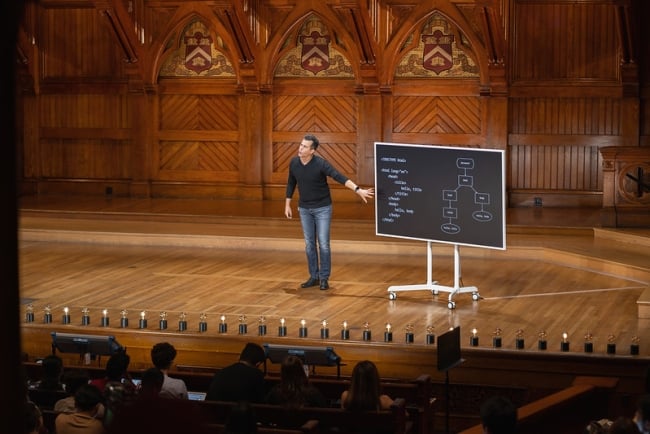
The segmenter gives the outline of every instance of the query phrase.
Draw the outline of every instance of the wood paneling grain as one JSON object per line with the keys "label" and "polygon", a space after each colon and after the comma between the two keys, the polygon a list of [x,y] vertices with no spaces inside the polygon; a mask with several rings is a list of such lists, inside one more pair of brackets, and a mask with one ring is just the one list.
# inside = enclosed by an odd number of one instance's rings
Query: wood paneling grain
{"label": "wood paneling grain", "polygon": [[580,80],[597,79],[615,81],[619,76],[619,65],[617,48],[616,16],[612,4],[577,3],[573,2],[542,2],[538,3],[520,1],[515,3],[515,17],[513,55],[513,81],[527,81],[557,79]]}
{"label": "wood paneling grain", "polygon": [[39,42],[42,46],[43,56],[42,78],[91,77],[100,77],[118,79],[125,77],[122,65],[122,58],[115,39],[100,13],[92,7],[84,8],[43,8]]}
{"label": "wood paneling grain", "polygon": [[479,134],[481,130],[481,107],[478,97],[395,97],[393,108],[393,117],[394,121],[393,132],[398,133],[416,132],[421,133],[454,134]]}

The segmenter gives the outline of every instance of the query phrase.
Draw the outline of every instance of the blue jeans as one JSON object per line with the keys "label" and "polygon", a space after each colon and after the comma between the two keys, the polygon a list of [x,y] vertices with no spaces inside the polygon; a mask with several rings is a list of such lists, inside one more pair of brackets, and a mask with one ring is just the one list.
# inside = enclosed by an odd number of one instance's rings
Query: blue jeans
{"label": "blue jeans", "polygon": [[[330,233],[330,226],[332,214],[332,205],[318,208],[298,208],[305,241],[305,249],[307,258],[310,277],[322,280],[329,279],[331,268]],[[315,243],[318,242],[318,251]],[[320,258],[320,267],[319,264],[319,256]]]}

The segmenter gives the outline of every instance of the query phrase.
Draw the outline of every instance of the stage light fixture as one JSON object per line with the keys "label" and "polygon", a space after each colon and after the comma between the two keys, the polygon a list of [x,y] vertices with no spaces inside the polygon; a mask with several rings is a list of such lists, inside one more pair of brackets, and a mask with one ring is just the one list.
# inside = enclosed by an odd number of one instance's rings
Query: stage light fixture
{"label": "stage light fixture", "polygon": [[82,319],[81,324],[84,326],[86,326],[90,324],[90,312],[89,308],[85,307],[83,308],[82,309]]}
{"label": "stage light fixture", "polygon": [[287,335],[286,319],[283,317],[281,318],[280,319],[280,325],[278,328],[278,336],[283,337]]}
{"label": "stage light fixture", "polygon": [[70,324],[71,320],[69,309],[67,306],[63,308],[62,324]]}
{"label": "stage light fixture", "polygon": [[520,349],[520,350],[525,348],[524,331],[522,328],[516,330],[515,341],[515,345],[516,349]]}
{"label": "stage light fixture", "polygon": [[102,312],[101,323],[99,324],[103,327],[108,327],[110,322],[109,319],[109,313],[108,309],[103,309]]}
{"label": "stage light fixture", "polygon": [[636,335],[632,337],[632,341],[630,345],[630,354],[633,355],[639,355],[639,349],[640,338]]}
{"label": "stage light fixture", "polygon": [[238,331],[240,335],[245,334],[247,334],[247,318],[245,314],[243,314],[239,316],[239,322]]}
{"label": "stage light fixture", "polygon": [[435,343],[434,325],[428,325],[426,328],[426,344],[431,345]]}
{"label": "stage light fixture", "polygon": [[31,303],[26,306],[25,321],[28,323],[34,322],[34,310],[33,303],[32,305]]}
{"label": "stage light fixture", "polygon": [[159,329],[162,330],[163,330],[167,329],[168,323],[167,317],[168,315],[166,311],[162,311],[159,315]]}
{"label": "stage light fixture", "polygon": [[321,329],[320,334],[322,339],[327,339],[329,338],[329,334],[328,321],[325,319],[324,318],[321,322]]}
{"label": "stage light fixture", "polygon": [[413,331],[414,329],[414,325],[410,323],[407,323],[405,327],[405,343],[413,343],[414,341],[414,335]]}
{"label": "stage light fixture", "polygon": [[364,328],[362,336],[363,336],[363,341],[370,341],[372,336],[371,337],[371,332],[369,322],[365,321],[367,322],[364,322]]}
{"label": "stage light fixture", "polygon": [[144,329],[147,328],[148,324],[146,316],[146,312],[147,311],[143,310],[140,312],[139,327],[140,329]]}
{"label": "stage light fixture", "polygon": [[561,351],[565,352],[569,351],[570,347],[570,344],[568,340],[568,333],[564,332],[562,335],[562,339],[560,349],[561,347]]}
{"label": "stage light fixture", "polygon": [[187,321],[186,319],[187,315],[185,312],[181,312],[179,315],[179,320],[178,329],[181,333],[182,332],[187,330]]}
{"label": "stage light fixture", "polygon": [[541,350],[546,350],[547,348],[547,339],[546,341],[547,334],[545,330],[543,330],[538,333],[538,349]]}
{"label": "stage light fixture", "polygon": [[[207,320],[207,314],[203,312],[199,314],[199,332],[206,332],[208,327]],[[227,330],[227,325],[225,322],[225,316],[223,315],[222,314],[221,321],[219,328],[221,330],[221,326],[223,323],[223,332],[224,334]]]}
{"label": "stage light fixture", "polygon": [[609,336],[608,334],[608,340],[606,350],[607,354],[616,354],[616,345],[615,341],[616,337],[614,334],[610,334]]}
{"label": "stage light fixture", "polygon": [[267,332],[266,317],[262,314],[258,319],[258,335],[261,336],[265,336]]}
{"label": "stage light fixture", "polygon": [[123,328],[127,328],[129,324],[128,316],[128,312],[126,309],[122,309],[120,313],[120,327]]}
{"label": "stage light fixture", "polygon": [[474,327],[471,331],[470,342],[470,346],[478,346],[479,342],[479,337],[477,333],[477,329],[475,328]]}
{"label": "stage light fixture", "polygon": [[347,320],[342,321],[341,338],[343,340],[349,340],[350,338],[350,331],[348,328],[348,324]]}
{"label": "stage light fixture", "polygon": [[592,353],[593,351],[593,335],[589,332],[587,332],[584,337],[585,340],[584,345],[584,352],[587,353]]}
{"label": "stage light fixture", "polygon": [[52,321],[52,316],[51,307],[49,304],[44,307],[44,323],[51,323]]}
{"label": "stage light fixture", "polygon": [[386,323],[385,325],[384,338],[384,342],[392,342],[393,339],[392,326],[390,323]]}
{"label": "stage light fixture", "polygon": [[498,348],[502,347],[502,337],[501,335],[502,331],[500,328],[496,328],[494,332],[493,333],[493,346],[494,348]]}

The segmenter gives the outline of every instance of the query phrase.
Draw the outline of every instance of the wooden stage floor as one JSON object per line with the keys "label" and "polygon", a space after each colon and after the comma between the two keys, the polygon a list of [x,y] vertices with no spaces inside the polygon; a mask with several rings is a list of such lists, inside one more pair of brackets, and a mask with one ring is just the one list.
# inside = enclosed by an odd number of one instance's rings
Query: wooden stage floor
{"label": "wooden stage floor", "polygon": [[[297,335],[302,318],[310,330],[305,345],[337,344],[342,321],[350,323],[351,341],[362,343],[363,323],[368,322],[375,341],[382,341],[385,324],[390,322],[395,338],[391,345],[404,346],[405,329],[412,324],[416,346],[424,346],[427,326],[439,334],[454,326],[461,326],[463,348],[469,347],[470,330],[477,328],[481,348],[491,348],[494,331],[500,328],[504,349],[513,349],[517,330],[523,330],[526,352],[537,352],[538,332],[546,332],[549,352],[559,352],[562,332],[568,334],[573,354],[581,352],[585,334],[592,333],[595,356],[604,356],[609,334],[619,346],[618,357],[627,357],[633,336],[640,336],[640,357],[650,357],[650,320],[637,317],[637,301],[650,283],[650,229],[614,230],[599,228],[599,210],[540,209],[508,209],[506,251],[462,246],[460,253],[462,271],[461,285],[477,286],[481,299],[475,302],[469,293],[455,295],[456,309],[449,309],[447,292],[413,291],[398,292],[396,300],[388,300],[388,286],[426,283],[427,274],[426,242],[379,237],[375,233],[372,204],[336,203],[332,231],[333,270],[329,292],[298,287],[307,276],[299,219],[285,220],[282,202],[56,197],[21,197],[19,234],[20,290],[22,309],[32,302],[36,312],[38,326],[42,326],[42,311],[49,303],[55,316],[51,330],[66,331],[60,322],[61,309],[66,305],[72,310],[74,331],[97,332],[101,309],[109,309],[112,328],[117,326],[120,310],[127,309],[133,325],[142,309],[148,312],[150,329],[133,333],[148,333],[162,311],[166,311],[171,325],[183,311],[192,325],[205,312],[209,322],[208,336],[218,336],[218,317],[226,315],[230,334],[236,334],[238,320],[243,314],[254,331],[262,314],[274,334],[281,317],[286,319],[290,336]],[[454,285],[454,247],[432,243],[432,277],[442,285]],[[93,323],[88,327],[78,327],[83,307],[89,307]],[[328,341],[320,340],[319,327],[326,318],[333,335]],[[180,354],[177,363],[195,363]],[[390,366],[381,366],[383,375],[392,375]]]}

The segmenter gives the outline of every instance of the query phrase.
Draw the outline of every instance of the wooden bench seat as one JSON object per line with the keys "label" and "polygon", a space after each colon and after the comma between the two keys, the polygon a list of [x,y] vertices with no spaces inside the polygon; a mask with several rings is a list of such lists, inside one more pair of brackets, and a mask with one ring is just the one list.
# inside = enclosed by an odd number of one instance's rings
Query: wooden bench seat
{"label": "wooden bench seat", "polygon": [[[282,406],[266,404],[252,404],[255,414],[262,426],[276,428],[299,429],[309,421],[318,421],[318,433],[323,434],[383,434],[404,434],[413,432],[413,424],[407,420],[405,401],[397,398],[390,410],[365,412],[351,412],[338,408],[310,408],[289,409]],[[227,420],[231,410],[235,404],[230,402],[210,401],[197,401],[196,404],[200,409],[202,416],[212,424],[222,424]]]}

